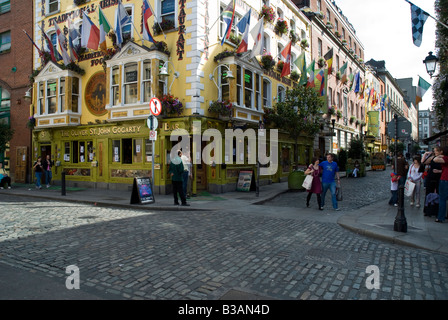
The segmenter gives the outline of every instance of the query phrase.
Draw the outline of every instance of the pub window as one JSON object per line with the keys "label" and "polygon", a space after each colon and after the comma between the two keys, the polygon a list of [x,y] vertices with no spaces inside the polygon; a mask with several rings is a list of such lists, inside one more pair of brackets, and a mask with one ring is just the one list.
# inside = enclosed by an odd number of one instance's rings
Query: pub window
{"label": "pub window", "polygon": [[124,66],[124,103],[127,104],[136,103],[137,101],[137,63],[130,63]]}
{"label": "pub window", "polygon": [[271,83],[267,79],[263,79],[263,106],[266,107],[271,107]]}
{"label": "pub window", "polygon": [[77,113],[79,112],[79,79],[75,77],[73,78],[72,79],[72,112]]}
{"label": "pub window", "polygon": [[47,83],[47,93],[46,97],[47,101],[47,106],[48,114],[52,114],[57,112],[56,107],[57,107],[56,100],[57,84],[57,80],[48,80]]}
{"label": "pub window", "polygon": [[58,100],[59,108],[59,112],[63,112],[65,108],[65,78],[60,78],[59,81],[59,96]]}
{"label": "pub window", "polygon": [[78,163],[79,150],[78,148],[79,146],[78,141],[74,141],[72,142],[73,158],[72,163]]}
{"label": "pub window", "polygon": [[112,105],[118,105],[119,101],[119,86],[120,82],[119,75],[119,68],[120,67],[116,66],[112,68],[112,88],[111,92],[112,98],[111,96]]}
{"label": "pub window", "polygon": [[5,88],[0,86],[0,109],[9,109],[10,107],[10,94]]}
{"label": "pub window", "polygon": [[253,74],[250,70],[245,70],[244,79],[244,84],[245,92],[244,97],[245,107],[250,108],[252,108],[252,104],[254,99],[253,92],[254,81],[253,78]]}
{"label": "pub window", "polygon": [[9,11],[10,11],[10,0],[0,0],[0,14],[5,13]]}
{"label": "pub window", "polygon": [[143,159],[143,139],[139,138],[141,139],[134,139],[134,144],[133,159],[133,163],[141,163]]}
{"label": "pub window", "polygon": [[11,46],[11,35],[10,31],[6,31],[8,32],[0,33],[0,53],[5,52],[10,50]]}
{"label": "pub window", "polygon": [[86,144],[83,140],[82,142],[79,142],[79,162],[83,163],[86,162]]}
{"label": "pub window", "polygon": [[38,115],[40,115],[44,114],[45,110],[44,101],[44,82],[39,82],[38,87],[38,108],[37,113],[38,111]]}
{"label": "pub window", "polygon": [[113,140],[112,143],[112,152],[113,156],[112,157],[112,161],[118,163],[116,162],[120,162],[120,157],[121,141],[119,140]]}
{"label": "pub window", "polygon": [[122,139],[122,163],[125,164],[132,164],[132,139]]}
{"label": "pub window", "polygon": [[46,13],[48,15],[56,13],[59,11],[59,0],[48,0],[47,4],[47,8]]}
{"label": "pub window", "polygon": [[145,158],[146,162],[152,162],[152,154],[153,156],[152,147],[152,141],[148,139],[145,139]]}
{"label": "pub window", "polygon": [[243,95],[242,86],[242,68],[239,66],[237,66],[237,103],[240,107],[241,106],[243,105],[243,101],[242,99]]}
{"label": "pub window", "polygon": [[220,84],[221,92],[219,93],[220,95],[220,99],[224,101],[226,100],[230,100],[230,87],[228,79],[226,79],[227,73],[228,73],[228,69],[226,67],[222,66],[220,68]]}
{"label": "pub window", "polygon": [[146,60],[143,64],[142,85],[143,98],[143,102],[149,102],[152,97],[151,84],[151,62],[150,60]]}
{"label": "pub window", "polygon": [[65,142],[64,145],[64,155],[63,160],[66,162],[70,162],[70,142]]}
{"label": "pub window", "polygon": [[175,7],[176,1],[174,0],[161,0],[160,3],[160,14],[159,16],[163,23],[164,22],[170,21],[174,26],[175,24]]}

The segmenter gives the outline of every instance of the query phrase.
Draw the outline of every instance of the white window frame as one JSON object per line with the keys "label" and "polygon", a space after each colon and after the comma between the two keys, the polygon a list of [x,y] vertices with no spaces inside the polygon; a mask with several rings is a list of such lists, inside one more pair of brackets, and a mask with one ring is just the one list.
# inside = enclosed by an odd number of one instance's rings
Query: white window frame
{"label": "white window frame", "polygon": [[255,86],[255,99],[256,103],[254,107],[257,110],[262,110],[262,99],[261,95],[262,89],[262,82],[263,80],[260,74],[254,73],[255,77],[255,81],[256,80],[254,84]]}
{"label": "white window frame", "polygon": [[[66,84],[65,77],[60,77],[58,83],[58,98],[57,109],[61,114],[64,110],[65,104],[66,87]],[[61,93],[61,85],[63,81],[64,83],[64,91],[63,89]]]}
{"label": "white window frame", "polygon": [[[159,14],[157,15],[158,19],[158,22],[162,22],[162,17],[163,19],[162,12],[162,1],[164,0],[157,0],[155,4],[156,6],[155,11]],[[176,0],[172,0],[174,1],[174,18],[175,26],[177,29],[178,25],[178,7],[177,2]],[[173,13],[168,13],[170,14],[163,14],[165,15],[169,15]]]}
{"label": "white window frame", "polygon": [[[58,95],[59,83],[58,78],[54,78],[46,80],[46,93],[45,98],[46,110],[45,114],[48,115],[53,115],[58,113],[58,104],[57,99]],[[49,107],[50,105],[48,100],[52,98],[54,98],[56,99],[55,106],[55,112],[50,113],[49,111]],[[54,95],[49,95],[49,88],[48,83],[49,81],[54,82],[56,87],[54,91],[55,92]]]}
{"label": "white window frame", "polygon": [[270,38],[269,34],[265,33],[263,35],[263,47],[265,51],[265,52],[269,53],[271,52],[270,49]]}
{"label": "white window frame", "polygon": [[[243,86],[244,82],[244,77],[243,70],[242,66],[238,65],[237,64],[236,87],[237,93],[236,100],[238,106],[243,106],[244,104],[244,90]],[[238,69],[240,70],[240,74],[238,76]],[[238,95],[239,96],[239,100],[238,97]]]}
{"label": "white window frame", "polygon": [[[141,90],[140,101],[144,102],[149,102],[153,94],[152,93],[152,60],[148,59],[146,59],[141,62],[141,78],[140,76],[141,82]],[[150,88],[149,96],[149,100],[147,101],[145,99],[145,84],[146,84],[149,83],[149,90]],[[145,76],[146,72],[145,71],[145,63],[148,63],[150,68],[149,79],[146,79]]]}
{"label": "white window frame", "polygon": [[[223,94],[223,86],[228,86],[230,92],[230,85],[228,79],[226,82],[222,81],[223,70],[227,71],[228,73],[228,69],[226,67],[222,66],[219,68],[218,69],[218,84],[219,90],[218,95],[218,99],[222,101],[223,99],[224,101]],[[227,64],[226,66],[230,68],[229,64],[228,66]],[[231,99],[230,95],[229,97],[229,101]]]}
{"label": "white window frame", "polygon": [[[278,85],[277,88],[277,102],[283,102],[286,97],[286,88],[282,85]],[[283,96],[281,96],[281,93],[283,93]]]}
{"label": "white window frame", "polygon": [[[60,0],[47,0],[45,6],[46,6],[45,8],[46,16],[52,15],[57,13],[60,12]],[[55,4],[53,3],[57,3],[57,9],[53,11],[50,11],[50,4]]]}
{"label": "white window frame", "polygon": [[[68,110],[70,110],[71,113],[76,114],[81,114],[81,96],[80,94],[82,87],[81,79],[77,77],[70,77],[72,78],[71,89],[70,91],[72,96],[71,100],[71,104]],[[77,96],[78,98],[78,100],[77,111],[73,111],[73,96]],[[76,79],[78,80],[78,93],[74,93],[73,90],[73,84],[74,84],[73,80]]]}
{"label": "white window frame", "polygon": [[[116,106],[120,104],[122,104],[122,100],[120,100],[121,91],[120,88],[120,65],[115,65],[110,67],[111,72],[110,81],[110,105],[112,106]],[[116,84],[114,84],[114,70],[117,70],[118,74],[118,79]],[[117,97],[119,101],[118,100],[116,105],[115,103],[114,94],[115,90],[114,89],[118,90],[118,94]]]}
{"label": "white window frame", "polygon": [[[244,68],[243,82],[244,84],[243,88],[244,96],[243,100],[244,104],[244,107],[253,109],[255,106],[254,100],[255,92],[255,81],[254,72],[248,69],[249,68]],[[246,85],[245,78],[246,72],[250,73],[252,80],[252,86],[248,88]],[[250,92],[250,96],[249,100],[251,104],[252,105],[247,106],[246,103],[246,91],[248,91]]]}
{"label": "white window frame", "polygon": [[131,85],[136,84],[136,88],[138,88],[138,73],[137,76],[136,81],[129,82],[125,82],[126,78],[125,80],[126,75],[125,73],[125,69],[127,65],[135,65],[136,67],[137,73],[138,71],[138,62],[136,61],[131,61],[133,62],[128,62],[124,64],[123,63],[122,70],[123,70],[122,75],[122,89],[123,89],[121,93],[122,104],[125,105],[131,105],[139,103],[138,99],[138,95],[137,97],[137,101],[127,103],[126,100],[126,85]]}
{"label": "white window frame", "polygon": [[[264,77],[262,79],[262,89],[263,93],[262,98],[262,106],[268,108],[272,108],[272,83],[268,78]],[[265,88],[264,83],[266,82],[268,84],[267,87],[268,90],[265,90]],[[266,105],[265,103],[266,100]]]}

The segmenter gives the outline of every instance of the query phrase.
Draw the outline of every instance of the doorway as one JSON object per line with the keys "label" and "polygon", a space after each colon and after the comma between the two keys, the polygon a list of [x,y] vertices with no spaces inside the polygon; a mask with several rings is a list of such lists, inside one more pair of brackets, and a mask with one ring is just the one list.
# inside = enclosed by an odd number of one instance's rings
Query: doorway
{"label": "doorway", "polygon": [[26,146],[18,146],[16,150],[16,156],[15,177],[15,182],[20,183],[24,183],[26,182],[27,162],[27,155],[28,147]]}

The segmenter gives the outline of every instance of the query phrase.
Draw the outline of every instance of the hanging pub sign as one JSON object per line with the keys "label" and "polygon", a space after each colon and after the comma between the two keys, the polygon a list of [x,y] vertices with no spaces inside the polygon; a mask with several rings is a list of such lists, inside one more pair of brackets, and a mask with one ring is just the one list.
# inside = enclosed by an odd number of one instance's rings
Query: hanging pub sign
{"label": "hanging pub sign", "polygon": [[133,204],[139,204],[154,203],[155,201],[152,189],[151,178],[149,177],[135,177],[134,179],[130,203]]}

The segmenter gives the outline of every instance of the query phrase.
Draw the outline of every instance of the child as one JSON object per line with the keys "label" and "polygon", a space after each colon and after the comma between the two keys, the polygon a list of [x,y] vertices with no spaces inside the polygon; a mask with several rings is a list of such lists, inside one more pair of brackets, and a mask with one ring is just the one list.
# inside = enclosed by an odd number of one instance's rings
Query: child
{"label": "child", "polygon": [[395,173],[391,173],[391,197],[389,201],[389,205],[394,205],[396,208],[398,205],[398,182],[400,178],[400,176]]}

